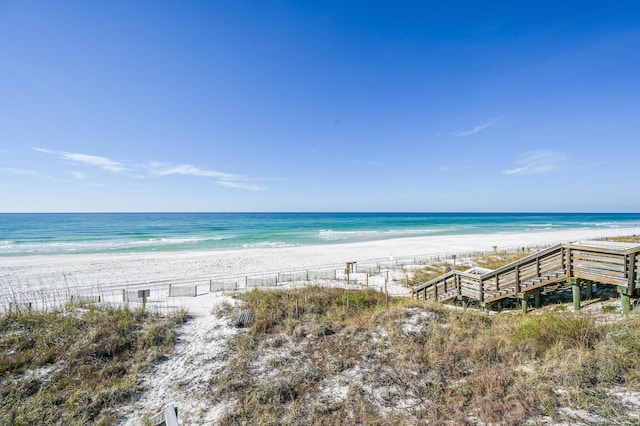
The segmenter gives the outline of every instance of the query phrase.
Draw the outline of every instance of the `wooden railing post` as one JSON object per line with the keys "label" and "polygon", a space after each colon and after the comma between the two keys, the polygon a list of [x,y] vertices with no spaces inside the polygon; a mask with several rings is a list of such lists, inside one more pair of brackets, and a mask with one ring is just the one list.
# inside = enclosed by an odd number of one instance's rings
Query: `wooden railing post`
{"label": "wooden railing post", "polygon": [[627,269],[628,279],[627,294],[632,295],[635,291],[636,269],[636,257],[637,253],[633,253],[628,256]]}
{"label": "wooden railing post", "polygon": [[571,282],[572,271],[571,268],[571,249],[567,248],[566,250],[563,250],[565,254],[565,267],[566,279],[568,283]]}

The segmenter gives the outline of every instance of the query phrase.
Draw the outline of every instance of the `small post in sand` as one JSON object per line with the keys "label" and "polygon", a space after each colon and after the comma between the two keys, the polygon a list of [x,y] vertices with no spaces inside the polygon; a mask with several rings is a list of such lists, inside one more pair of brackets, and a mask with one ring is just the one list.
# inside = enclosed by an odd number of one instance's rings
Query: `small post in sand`
{"label": "small post in sand", "polygon": [[619,286],[618,291],[620,294],[623,315],[627,316],[629,313],[631,308],[630,297],[627,293],[627,289],[625,287]]}
{"label": "small post in sand", "polygon": [[578,278],[572,277],[570,280],[572,286],[572,290],[573,302],[574,311],[576,311],[580,310],[581,306],[580,283]]}

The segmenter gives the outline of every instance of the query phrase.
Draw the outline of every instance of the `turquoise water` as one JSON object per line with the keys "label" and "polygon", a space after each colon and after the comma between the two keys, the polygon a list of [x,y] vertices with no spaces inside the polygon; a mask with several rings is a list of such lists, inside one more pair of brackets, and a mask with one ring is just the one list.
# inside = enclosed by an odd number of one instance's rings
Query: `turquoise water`
{"label": "turquoise water", "polygon": [[54,214],[0,214],[0,256],[100,253],[121,253],[262,248],[358,242],[416,236],[578,229],[613,229],[627,227],[640,227],[640,213],[58,213]]}

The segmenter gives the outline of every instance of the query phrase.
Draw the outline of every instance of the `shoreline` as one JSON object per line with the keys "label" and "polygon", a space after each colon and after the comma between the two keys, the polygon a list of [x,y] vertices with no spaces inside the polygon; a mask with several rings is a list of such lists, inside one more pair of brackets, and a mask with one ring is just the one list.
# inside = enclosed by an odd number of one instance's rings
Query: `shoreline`
{"label": "shoreline", "polygon": [[499,249],[540,245],[547,245],[580,240],[638,234],[638,228],[617,228],[613,229],[589,229],[555,230],[524,232],[408,237],[363,242],[322,245],[210,251],[194,251],[116,254],[41,255],[8,257],[0,257],[0,286],[4,280],[22,283],[44,282],[48,284],[55,279],[71,279],[80,284],[125,284],[156,281],[258,274],[334,266],[353,261],[362,262],[406,257],[453,254],[474,251],[492,250],[494,245]]}

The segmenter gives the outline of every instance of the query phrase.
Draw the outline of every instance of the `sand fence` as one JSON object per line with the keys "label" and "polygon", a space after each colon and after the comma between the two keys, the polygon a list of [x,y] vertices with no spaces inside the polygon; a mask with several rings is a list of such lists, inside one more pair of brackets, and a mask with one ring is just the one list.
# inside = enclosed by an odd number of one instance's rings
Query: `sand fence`
{"label": "sand fence", "polygon": [[[441,253],[428,255],[346,262],[340,265],[328,265],[308,269],[245,275],[221,276],[182,280],[173,279],[139,282],[86,283],[77,281],[63,274],[61,278],[50,277],[27,282],[16,281],[9,277],[0,277],[0,313],[15,310],[45,310],[57,308],[69,302],[88,303],[129,304],[138,304],[161,311],[176,308],[175,299],[196,297],[207,294],[221,294],[258,288],[275,288],[292,285],[296,286],[313,284],[330,286],[343,285],[357,286],[389,292],[389,284],[394,285],[394,291],[389,295],[410,295],[410,290],[407,285],[412,270],[431,264],[445,261],[463,263],[473,256],[483,255],[492,251],[473,251],[462,253]],[[538,251],[547,246],[533,246],[504,248],[500,252]]]}

